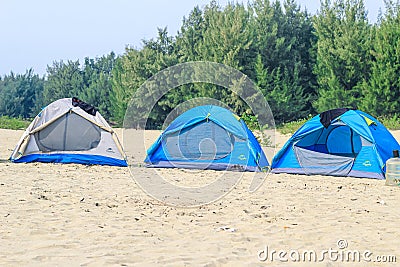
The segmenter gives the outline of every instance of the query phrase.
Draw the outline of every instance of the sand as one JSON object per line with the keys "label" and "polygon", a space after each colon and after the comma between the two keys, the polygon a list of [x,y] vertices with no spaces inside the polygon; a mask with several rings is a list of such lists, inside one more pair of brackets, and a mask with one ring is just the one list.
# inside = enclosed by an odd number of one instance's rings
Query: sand
{"label": "sand", "polygon": [[[357,251],[361,253],[360,263],[351,262],[349,266],[396,266],[396,263],[364,262],[361,254],[367,250],[371,252],[369,259],[376,260],[376,256],[396,256],[397,266],[400,261],[400,188],[384,186],[384,181],[369,179],[278,174],[271,174],[256,192],[250,193],[249,187],[254,174],[246,173],[235,187],[224,197],[210,204],[192,208],[187,208],[168,206],[149,196],[137,185],[128,168],[34,163],[28,164],[14,164],[6,161],[23,131],[0,130],[0,266],[285,266],[292,265],[296,255],[309,251],[315,251],[320,261],[324,251],[331,249],[331,259],[326,253],[324,261],[316,262],[301,261],[294,266],[342,266],[346,264],[333,252]],[[197,186],[215,180],[221,172],[209,171],[193,172],[168,168],[160,173],[168,180],[179,185],[189,186],[191,180]],[[132,167],[133,175],[147,175],[150,170],[140,167]],[[287,252],[286,256],[281,254],[283,262],[279,260],[276,252],[271,260],[271,250]],[[282,146],[288,137],[277,134],[277,143]],[[148,143],[155,139],[159,132],[151,132],[148,138]],[[267,260],[263,252],[267,246],[269,256]],[[400,131],[392,132],[400,141]]]}

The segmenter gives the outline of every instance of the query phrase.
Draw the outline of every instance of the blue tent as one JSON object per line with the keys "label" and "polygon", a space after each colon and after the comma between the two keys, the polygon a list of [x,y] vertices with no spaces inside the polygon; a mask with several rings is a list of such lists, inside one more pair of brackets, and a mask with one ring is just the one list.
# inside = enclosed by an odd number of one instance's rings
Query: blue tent
{"label": "blue tent", "polygon": [[[400,149],[400,145],[386,128],[378,121],[370,115],[358,110],[339,109],[326,112],[316,116],[308,121],[298,130],[294,134],[283,147],[275,156],[272,163],[272,172],[277,173],[314,174],[359,177],[385,179],[385,162],[391,157],[393,149]],[[334,114],[331,118],[324,122],[325,115],[329,115]],[[339,110],[343,110],[338,114],[334,113]]]}
{"label": "blue tent", "polygon": [[242,119],[227,109],[218,106],[208,105],[195,107],[189,110],[177,117],[165,130],[152,146],[148,149],[145,161],[148,167],[169,167],[203,169],[225,170],[258,171],[263,170],[269,166],[267,159],[257,140]]}

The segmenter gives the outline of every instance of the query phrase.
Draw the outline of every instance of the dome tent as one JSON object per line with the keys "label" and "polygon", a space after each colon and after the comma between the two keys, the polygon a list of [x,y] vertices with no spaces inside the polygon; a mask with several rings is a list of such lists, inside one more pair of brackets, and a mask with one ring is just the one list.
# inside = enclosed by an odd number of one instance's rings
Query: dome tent
{"label": "dome tent", "polygon": [[28,162],[78,163],[91,165],[96,164],[100,165],[123,166],[127,166],[127,164],[122,148],[114,131],[96,109],[88,104],[76,98],[64,98],[56,101],[48,105],[39,113],[28,127],[22,136],[11,155],[10,160],[15,163]]}
{"label": "dome tent", "polygon": [[205,105],[193,108],[185,112],[173,120],[152,146],[148,149],[145,161],[148,167],[173,167],[195,169],[230,170],[251,171],[260,171],[268,168],[269,164],[263,151],[257,140],[241,118],[227,109],[213,105]]}
{"label": "dome tent", "polygon": [[312,118],[296,131],[279,152],[274,157],[271,165],[273,173],[315,174],[341,176],[363,177],[368,178],[385,179],[385,163],[391,156],[392,150],[400,149],[400,145],[386,128],[378,121],[368,114],[358,110],[340,109],[335,109],[324,112]]}

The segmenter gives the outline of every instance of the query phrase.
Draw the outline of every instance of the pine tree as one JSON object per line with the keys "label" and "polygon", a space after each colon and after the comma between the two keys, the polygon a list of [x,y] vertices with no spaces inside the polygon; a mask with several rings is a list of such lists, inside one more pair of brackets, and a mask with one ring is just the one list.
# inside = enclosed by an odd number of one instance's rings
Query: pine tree
{"label": "pine tree", "polygon": [[255,60],[255,78],[270,106],[276,121],[280,122],[287,121],[308,116],[312,111],[311,102],[315,94],[315,76],[312,72],[312,50],[313,40],[311,20],[306,12],[302,12],[293,0],[288,0],[284,2],[283,9],[279,1],[272,3],[267,0],[259,0],[254,2],[253,7],[255,13],[254,24],[256,31],[256,50],[258,55]]}
{"label": "pine tree", "polygon": [[317,59],[314,71],[317,76],[318,84],[318,100],[314,103],[316,108],[319,112],[329,109],[343,107],[357,107],[362,97],[361,91],[364,81],[369,79],[370,73],[370,56],[369,52],[371,48],[371,26],[368,22],[367,18],[367,14],[362,0],[337,0],[331,5],[329,0],[324,0],[321,4],[321,10],[314,20],[314,26],[316,30],[317,42]]}
{"label": "pine tree", "polygon": [[32,69],[28,69],[25,74],[15,74],[11,72],[10,75],[5,75],[3,79],[0,80],[0,116],[6,115],[12,117],[18,117],[27,118],[34,117],[39,110],[36,104],[39,95],[43,88],[44,79],[35,74]]}
{"label": "pine tree", "polygon": [[111,102],[110,95],[112,88],[111,78],[113,69],[115,64],[116,58],[115,54],[112,51],[110,54],[94,59],[85,58],[83,69],[84,85],[85,87],[79,95],[80,98],[96,107],[104,117],[108,120],[111,115]]}
{"label": "pine tree", "polygon": [[77,96],[84,90],[85,86],[84,84],[83,73],[80,68],[79,60],[75,61],[70,61],[70,60],[65,63],[62,61],[58,62],[54,62],[52,66],[47,66],[47,80],[44,86],[43,97],[43,101],[46,105],[52,102],[61,98],[65,98]]}
{"label": "pine tree", "polygon": [[392,115],[400,113],[400,80],[399,76],[400,70],[400,6],[399,1],[385,1],[386,8],[386,12],[377,26],[376,33],[373,44],[372,55],[373,57],[371,70],[371,78],[364,83],[364,93],[365,97],[362,102],[362,108],[366,111],[376,116],[383,115]]}

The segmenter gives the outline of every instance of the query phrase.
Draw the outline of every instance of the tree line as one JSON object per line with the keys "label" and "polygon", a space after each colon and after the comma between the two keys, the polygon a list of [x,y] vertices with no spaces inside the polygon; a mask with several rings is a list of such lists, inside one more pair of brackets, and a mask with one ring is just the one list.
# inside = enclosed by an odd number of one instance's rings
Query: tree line
{"label": "tree line", "polygon": [[[282,3],[277,0],[254,0],[247,4],[231,3],[222,8],[214,0],[203,8],[195,7],[183,21],[177,35],[170,35],[166,28],[158,28],[158,37],[143,41],[141,48],[127,47],[123,55],[117,56],[114,52],[94,59],[86,58],[82,64],[78,61],[55,62],[47,67],[46,75],[40,77],[31,69],[24,74],[11,73],[0,78],[0,115],[27,118],[34,117],[42,107],[59,98],[76,96],[97,107],[106,119],[118,124],[122,123],[127,105],[138,88],[148,79],[161,70],[179,63],[191,61],[210,61],[224,64],[241,71],[254,81],[268,102],[278,124],[306,117],[331,108],[344,107],[358,108],[375,116],[400,114],[400,0],[385,0],[385,11],[373,25],[368,21],[364,0],[321,0],[320,10],[313,17],[292,0],[286,0]],[[184,101],[197,97],[211,97],[226,103],[238,114],[251,114],[243,100],[226,88],[204,83],[185,84],[170,91],[157,102],[149,119],[152,127],[159,127],[171,110]]]}

